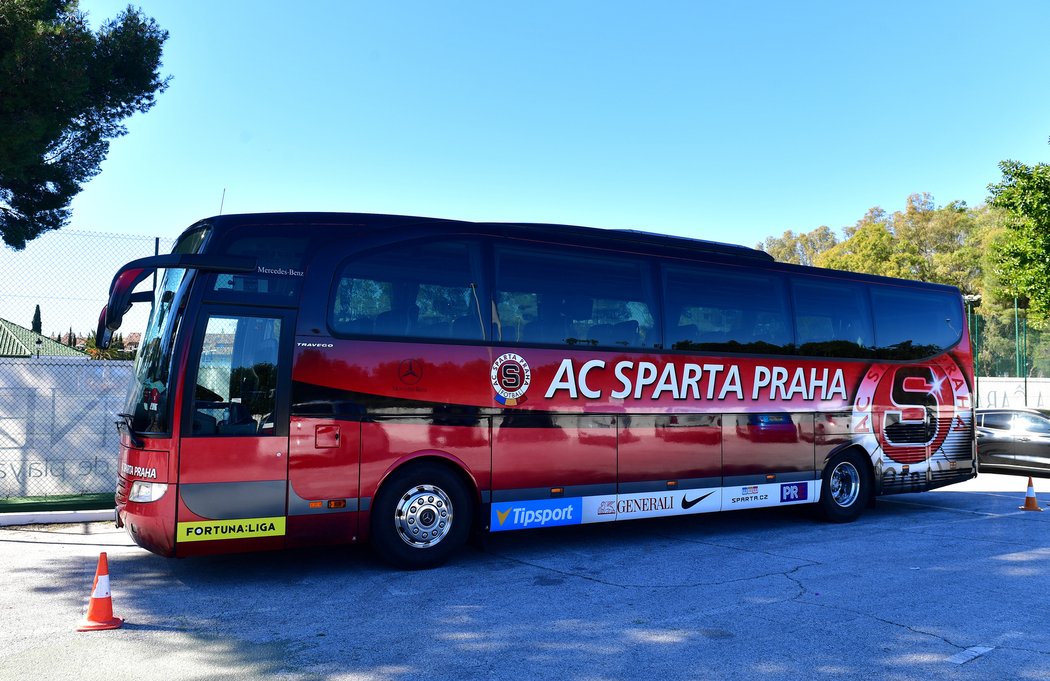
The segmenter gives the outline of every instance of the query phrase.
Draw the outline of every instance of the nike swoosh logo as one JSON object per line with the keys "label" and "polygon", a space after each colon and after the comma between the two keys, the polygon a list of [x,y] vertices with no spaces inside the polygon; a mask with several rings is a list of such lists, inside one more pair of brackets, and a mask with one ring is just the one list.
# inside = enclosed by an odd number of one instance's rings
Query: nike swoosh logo
{"label": "nike swoosh logo", "polygon": [[500,527],[502,526],[512,510],[513,509],[509,508],[504,511],[496,511],[498,518]]}
{"label": "nike swoosh logo", "polygon": [[683,494],[682,505],[682,509],[687,510],[691,508],[701,501],[712,495],[715,492],[713,491],[692,500],[688,500]]}

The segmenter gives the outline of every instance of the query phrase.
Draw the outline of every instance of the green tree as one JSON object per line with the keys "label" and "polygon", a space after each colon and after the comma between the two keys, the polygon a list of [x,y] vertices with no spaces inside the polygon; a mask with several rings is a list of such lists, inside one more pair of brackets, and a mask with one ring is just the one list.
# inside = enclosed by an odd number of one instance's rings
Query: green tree
{"label": "green tree", "polygon": [[96,336],[94,332],[91,332],[85,342],[85,350],[92,359],[99,360],[112,360],[121,358],[121,352],[112,345],[104,350],[98,349],[96,342]]}
{"label": "green tree", "polygon": [[76,0],[3,0],[0,4],[0,229],[4,243],[18,250],[46,231],[59,229],[68,222],[70,202],[85,182],[96,175],[108,151],[109,141],[128,132],[121,122],[135,112],[145,112],[154,105],[156,94],[163,91],[169,81],[158,76],[162,47],[168,35],[153,19],[130,7],[102,25],[97,33],[92,32]]}
{"label": "green tree", "polygon": [[912,278],[923,281],[953,285],[967,294],[977,294],[981,288],[983,247],[986,234],[979,228],[987,222],[980,219],[989,211],[985,206],[971,211],[963,201],[954,201],[940,208],[935,207],[932,195],[924,193],[909,196],[905,211],[894,213],[891,222],[894,235],[918,256]]}
{"label": "green tree", "polygon": [[954,285],[967,294],[980,293],[983,282],[983,258],[989,242],[998,225],[996,212],[985,206],[970,210],[963,201],[955,201],[937,209],[931,194],[923,193],[909,196],[904,210],[889,214],[881,208],[873,208],[853,226],[844,229],[845,239],[822,253],[815,259],[818,266],[865,273]]}
{"label": "green tree", "polygon": [[889,215],[880,207],[871,208],[855,225],[844,230],[847,238],[819,256],[816,262],[818,266],[863,273],[913,279],[917,276],[921,258],[915,245],[896,238],[894,231],[893,216]]}
{"label": "green tree", "polygon": [[39,304],[36,304],[34,315],[32,321],[31,329],[34,333],[41,334],[42,332],[42,327],[41,312]]}
{"label": "green tree", "polygon": [[777,261],[805,265],[815,265],[817,257],[838,243],[838,239],[828,226],[820,226],[809,232],[801,232],[796,234],[791,230],[786,230],[781,237],[769,237],[756,246],[773,256]]}
{"label": "green tree", "polygon": [[1015,297],[1026,300],[1032,321],[1044,326],[1050,316],[1050,165],[1042,163],[1031,166],[1009,159],[999,164],[1003,180],[989,186],[991,204],[1005,212],[1005,228],[992,242],[988,260],[991,269],[992,293],[1001,298],[1011,299]]}

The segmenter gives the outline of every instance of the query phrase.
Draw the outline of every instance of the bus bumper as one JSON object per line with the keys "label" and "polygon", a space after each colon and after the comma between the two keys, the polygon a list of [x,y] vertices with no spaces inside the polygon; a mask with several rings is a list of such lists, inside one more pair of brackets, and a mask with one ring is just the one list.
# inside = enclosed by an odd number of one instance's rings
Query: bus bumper
{"label": "bus bumper", "polygon": [[125,529],[129,536],[138,546],[158,555],[169,557],[174,556],[174,527],[176,490],[174,485],[170,485],[164,495],[155,501],[144,503],[127,501],[116,506],[116,525]]}

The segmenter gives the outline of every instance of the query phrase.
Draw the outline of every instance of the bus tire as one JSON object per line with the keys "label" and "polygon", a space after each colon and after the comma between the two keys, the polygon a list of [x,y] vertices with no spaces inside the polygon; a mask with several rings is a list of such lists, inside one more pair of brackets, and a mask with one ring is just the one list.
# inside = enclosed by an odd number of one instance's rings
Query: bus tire
{"label": "bus tire", "polygon": [[863,512],[871,497],[871,473],[866,461],[856,452],[848,451],[835,456],[826,464],[822,478],[822,488],[819,506],[821,516],[829,522],[842,523],[855,521]]}
{"label": "bus tire", "polygon": [[401,569],[423,569],[440,565],[466,543],[472,526],[473,509],[467,487],[462,478],[447,466],[432,462],[421,462],[398,469],[385,481],[375,496],[370,515],[371,536],[374,549],[384,560]]}

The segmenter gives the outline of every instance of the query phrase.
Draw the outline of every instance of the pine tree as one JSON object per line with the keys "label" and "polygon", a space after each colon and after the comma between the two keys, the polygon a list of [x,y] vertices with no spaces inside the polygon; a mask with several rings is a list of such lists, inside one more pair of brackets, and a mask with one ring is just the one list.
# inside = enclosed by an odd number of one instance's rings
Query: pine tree
{"label": "pine tree", "polygon": [[0,5],[0,238],[17,251],[46,231],[62,228],[70,218],[70,202],[86,182],[99,173],[111,141],[128,132],[122,122],[134,113],[148,111],[169,81],[159,75],[162,46],[169,35],[152,19],[131,6],[93,32],[76,0],[1,0]]}
{"label": "pine tree", "polygon": [[42,334],[42,327],[41,312],[39,304],[36,304],[35,310],[32,322],[31,329],[34,333],[38,334]]}

